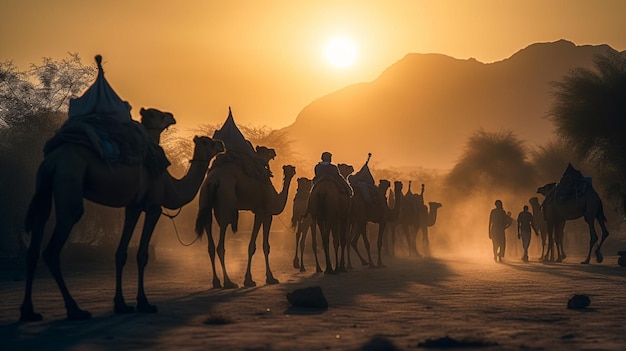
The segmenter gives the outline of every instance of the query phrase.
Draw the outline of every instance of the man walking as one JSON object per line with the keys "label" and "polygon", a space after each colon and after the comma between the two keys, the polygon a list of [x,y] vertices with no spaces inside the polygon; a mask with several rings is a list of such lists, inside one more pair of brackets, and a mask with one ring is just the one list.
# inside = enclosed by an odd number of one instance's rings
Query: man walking
{"label": "man walking", "polygon": [[522,259],[524,262],[528,262],[528,248],[530,243],[531,237],[531,227],[533,231],[534,230],[536,235],[538,235],[537,230],[534,223],[533,216],[528,210],[528,206],[525,205],[522,212],[520,212],[517,218],[517,225],[518,239],[521,239],[524,252]]}
{"label": "man walking", "polygon": [[505,230],[507,228],[511,225],[512,220],[503,208],[502,200],[496,200],[495,203],[496,208],[492,209],[490,213],[489,224],[489,237],[492,241],[493,247],[494,260],[497,262],[502,262],[505,252],[506,247]]}

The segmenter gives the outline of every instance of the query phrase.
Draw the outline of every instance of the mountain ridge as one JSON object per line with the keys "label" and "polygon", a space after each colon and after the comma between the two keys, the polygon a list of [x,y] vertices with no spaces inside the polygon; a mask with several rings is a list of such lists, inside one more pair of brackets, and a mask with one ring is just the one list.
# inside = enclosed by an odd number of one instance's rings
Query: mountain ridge
{"label": "mountain ridge", "polygon": [[293,124],[282,129],[294,140],[294,147],[307,161],[316,162],[322,151],[332,151],[335,161],[359,165],[369,151],[374,154],[371,165],[383,167],[416,167],[445,170],[451,168],[462,153],[466,141],[476,130],[497,131],[510,130],[531,146],[544,144],[553,138],[554,128],[546,118],[549,112],[553,92],[551,82],[557,81],[576,67],[592,67],[595,56],[614,50],[606,44],[578,46],[566,39],[553,42],[531,44],[503,60],[490,63],[483,63],[474,59],[457,59],[447,55],[432,53],[426,54],[410,53],[388,67],[375,80],[350,85],[315,100],[301,110]]}

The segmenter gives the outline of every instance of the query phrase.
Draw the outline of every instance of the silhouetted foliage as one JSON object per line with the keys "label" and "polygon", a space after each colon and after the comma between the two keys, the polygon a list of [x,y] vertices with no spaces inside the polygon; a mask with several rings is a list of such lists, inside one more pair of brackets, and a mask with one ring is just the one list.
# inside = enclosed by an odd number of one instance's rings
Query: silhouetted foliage
{"label": "silhouetted foliage", "polygon": [[531,156],[532,162],[536,170],[536,178],[539,186],[551,182],[558,182],[569,162],[575,165],[577,169],[581,167],[581,162],[567,145],[559,141],[552,141],[544,146],[540,146],[531,152]]}
{"label": "silhouetted foliage", "polygon": [[[579,158],[587,160],[598,167],[601,173],[606,173],[604,180],[611,182],[604,187],[612,189],[613,195],[626,200],[626,140],[624,136],[626,129],[626,58],[620,54],[616,52],[595,57],[595,69],[581,67],[573,70],[559,82],[554,82],[555,98],[553,106],[550,112],[549,118],[555,125],[557,133]],[[606,176],[615,174],[609,181]]]}
{"label": "silhouetted foliage", "polygon": [[[174,177],[179,178],[183,177],[186,173],[190,165],[190,161],[193,155],[193,134],[181,132],[178,128],[169,128],[161,134],[161,139],[160,144],[164,150],[168,159],[171,164],[168,169],[168,172]],[[202,135],[206,135],[206,133],[202,133]]]}
{"label": "silhouetted foliage", "polygon": [[22,245],[21,239],[24,214],[34,190],[36,169],[43,157],[43,144],[66,119],[69,99],[77,96],[88,86],[95,76],[96,68],[83,65],[79,55],[70,53],[69,58],[57,61],[45,57],[40,65],[32,64],[28,70],[21,71],[11,62],[0,63],[0,186],[2,192],[0,199],[0,209],[3,218],[0,222],[1,239],[0,251],[15,253],[16,248]]}
{"label": "silhouetted foliage", "polygon": [[515,136],[511,131],[489,132],[480,129],[471,136],[466,143],[463,155],[446,177],[445,183],[453,193],[468,195],[477,192],[495,192],[528,190],[533,186],[534,170],[532,166],[527,160],[527,151],[522,141]]}

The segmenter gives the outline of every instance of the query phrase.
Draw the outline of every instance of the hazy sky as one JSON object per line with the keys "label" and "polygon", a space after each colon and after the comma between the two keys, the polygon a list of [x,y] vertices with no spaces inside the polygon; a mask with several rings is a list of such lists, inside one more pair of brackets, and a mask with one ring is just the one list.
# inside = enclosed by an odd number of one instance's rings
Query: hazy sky
{"label": "hazy sky", "polygon": [[[533,43],[566,39],[578,44],[607,44],[620,51],[626,50],[626,0],[499,0],[325,1],[293,1],[234,0],[222,1],[117,0],[97,1],[71,0],[1,0],[0,5],[0,61],[12,60],[21,68],[27,68],[29,63],[40,63],[43,57],[65,58],[67,52],[78,52],[85,62],[91,64],[95,54],[103,54],[106,77],[120,96],[131,103],[135,119],[140,107],[153,107],[173,112],[180,124],[185,127],[201,123],[222,123],[231,105],[237,123],[261,125],[277,128],[291,124],[303,107],[318,98],[350,84],[373,80],[386,68],[409,53],[440,53],[462,59],[473,57],[483,62],[498,61]],[[352,38],[357,49],[356,63],[346,68],[334,68],[324,57],[324,44],[337,35]]]}

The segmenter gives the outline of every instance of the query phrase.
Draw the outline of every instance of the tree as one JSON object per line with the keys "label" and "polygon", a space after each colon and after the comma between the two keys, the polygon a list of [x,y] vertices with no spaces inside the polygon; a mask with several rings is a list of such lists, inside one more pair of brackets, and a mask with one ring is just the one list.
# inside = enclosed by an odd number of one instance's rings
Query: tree
{"label": "tree", "polygon": [[603,178],[610,183],[603,186],[610,189],[626,203],[626,143],[626,81],[626,56],[611,50],[605,55],[596,56],[593,69],[580,67],[573,70],[560,81],[553,83],[554,91],[554,102],[548,117],[555,125],[557,134],[577,156],[588,161],[604,171],[607,176]]}
{"label": "tree", "polygon": [[445,183],[454,193],[470,195],[477,192],[525,191],[532,188],[534,183],[534,170],[532,166],[527,160],[527,150],[522,141],[515,136],[511,131],[489,132],[480,129],[473,134],[466,143],[463,155],[446,177]]}
{"label": "tree", "polygon": [[42,159],[43,144],[65,120],[69,100],[75,97],[86,88],[95,76],[96,68],[83,65],[79,55],[70,53],[69,58],[57,61],[45,57],[41,65],[31,65],[27,71],[21,71],[11,62],[0,63],[0,188],[2,192],[0,199],[0,208],[2,219],[0,223],[1,238],[0,243],[0,250],[14,253],[22,243],[21,239],[24,214],[34,189],[36,168]]}
{"label": "tree", "polygon": [[557,182],[560,178],[567,167],[568,163],[572,163],[576,168],[584,171],[585,167],[582,160],[579,160],[568,146],[564,143],[558,140],[556,140],[539,147],[531,152],[531,161],[537,171],[536,178],[539,186],[552,182]]}

